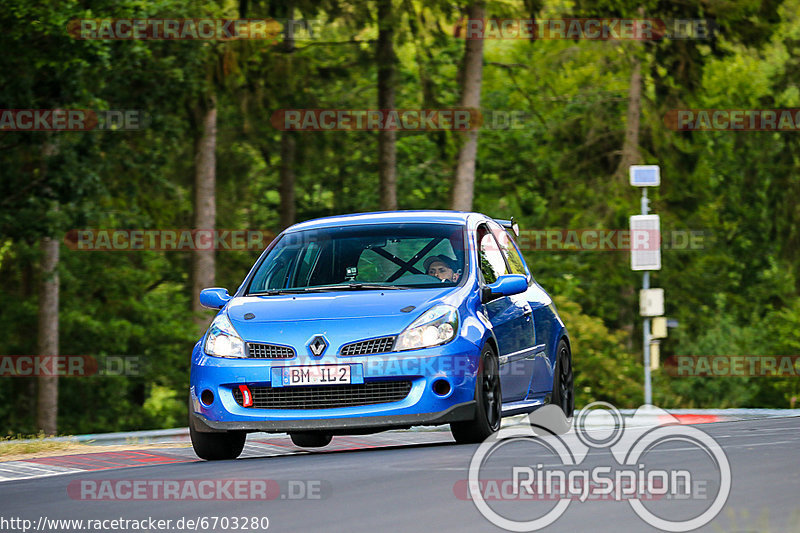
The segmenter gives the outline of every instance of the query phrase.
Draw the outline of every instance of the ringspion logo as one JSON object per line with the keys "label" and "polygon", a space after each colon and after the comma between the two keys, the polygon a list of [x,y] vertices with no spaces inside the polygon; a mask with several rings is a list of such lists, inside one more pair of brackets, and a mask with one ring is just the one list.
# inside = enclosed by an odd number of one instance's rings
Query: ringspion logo
{"label": "ringspion logo", "polygon": [[[470,462],[468,479],[457,482],[453,489],[456,497],[471,500],[481,514],[494,525],[515,532],[537,531],[551,525],[566,512],[573,501],[607,500],[628,503],[632,511],[646,523],[661,530],[676,532],[691,531],[707,524],[717,516],[726,503],[731,490],[732,474],[727,456],[715,440],[697,427],[682,425],[666,411],[653,406],[642,406],[628,422],[616,408],[605,402],[596,402],[587,406],[574,416],[574,433],[568,433],[570,422],[559,407],[548,404],[528,416],[529,423],[503,428],[484,441],[477,449]],[[692,456],[702,459],[688,468],[681,464],[664,464],[663,451],[680,445],[682,457]],[[555,501],[554,505],[533,505],[526,507],[526,518],[497,502],[523,500]],[[644,427],[643,420],[651,421],[654,415],[666,422],[655,427]],[[610,450],[610,461],[596,463],[601,454],[591,450]],[[688,499],[698,504],[687,509]],[[508,477],[497,479],[500,472],[508,473]]]}

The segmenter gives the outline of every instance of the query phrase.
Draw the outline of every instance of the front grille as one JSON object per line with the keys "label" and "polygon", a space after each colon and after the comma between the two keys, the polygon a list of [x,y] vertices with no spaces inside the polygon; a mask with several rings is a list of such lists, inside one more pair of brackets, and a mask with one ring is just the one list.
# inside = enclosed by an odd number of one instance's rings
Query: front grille
{"label": "front grille", "polygon": [[[408,396],[412,385],[410,381],[375,381],[362,384],[346,385],[312,386],[302,386],[274,388],[270,387],[250,387],[253,399],[253,408],[270,409],[317,409],[336,408],[386,403],[399,401],[404,399]],[[233,394],[236,401],[240,406],[243,402],[242,392],[237,388],[233,388]]]}
{"label": "front grille", "polygon": [[248,349],[248,357],[252,358],[275,359],[287,359],[295,357],[295,352],[293,348],[279,345],[255,343],[247,343]]}
{"label": "front grille", "polygon": [[340,352],[340,355],[345,356],[365,355],[383,353],[391,351],[395,340],[395,336],[390,336],[351,343],[343,346]]}

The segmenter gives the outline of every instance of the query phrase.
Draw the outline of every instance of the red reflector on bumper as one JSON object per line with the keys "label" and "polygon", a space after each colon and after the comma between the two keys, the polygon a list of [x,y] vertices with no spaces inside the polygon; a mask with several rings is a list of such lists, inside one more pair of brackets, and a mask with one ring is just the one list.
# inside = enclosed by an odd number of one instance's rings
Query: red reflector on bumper
{"label": "red reflector on bumper", "polygon": [[253,405],[253,401],[251,392],[247,385],[239,385],[239,389],[242,394],[243,403],[241,404],[245,407],[250,407]]}

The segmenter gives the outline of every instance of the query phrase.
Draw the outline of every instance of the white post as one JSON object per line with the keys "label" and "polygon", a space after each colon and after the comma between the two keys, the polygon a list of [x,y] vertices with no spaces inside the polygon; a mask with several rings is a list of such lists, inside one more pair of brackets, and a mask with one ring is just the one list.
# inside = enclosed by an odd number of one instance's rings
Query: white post
{"label": "white post", "polygon": [[[651,334],[650,327],[651,325],[650,318],[645,318],[643,322],[643,353],[644,375],[644,403],[647,405],[652,405],[651,369],[650,356],[650,340]],[[649,214],[649,202],[647,196],[647,188],[642,186],[641,214],[645,215]],[[649,271],[645,271],[643,275],[643,289],[650,289],[650,275]]]}
{"label": "white post", "polygon": [[[643,355],[644,377],[644,403],[652,406],[651,367],[651,316],[663,314],[663,290],[658,292],[661,301],[659,305],[660,309],[645,309],[642,297],[650,307],[649,295],[650,291],[650,270],[660,270],[661,266],[660,243],[656,253],[638,251],[634,245],[631,250],[631,270],[643,270],[643,289],[640,294],[640,311],[643,316]],[[656,215],[649,215],[648,187],[656,187],[660,185],[660,167],[656,165],[632,165],[629,170],[630,185],[642,188],[641,207],[641,215],[632,215],[630,224],[632,229],[636,227],[644,230],[656,229],[660,231],[660,218]]]}

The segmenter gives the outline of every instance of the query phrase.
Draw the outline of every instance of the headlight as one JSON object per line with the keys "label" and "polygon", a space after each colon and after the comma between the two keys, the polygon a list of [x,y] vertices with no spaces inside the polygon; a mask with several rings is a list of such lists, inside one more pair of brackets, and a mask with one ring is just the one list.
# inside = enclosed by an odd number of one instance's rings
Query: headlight
{"label": "headlight", "polygon": [[222,313],[215,318],[210,327],[205,341],[204,350],[206,354],[219,357],[236,358],[245,358],[244,346],[244,342],[233,327],[226,314]]}
{"label": "headlight", "polygon": [[448,342],[454,338],[458,329],[458,316],[456,308],[448,305],[437,305],[423,314],[402,332],[398,337],[395,344],[394,351],[409,350],[434,346]]}

